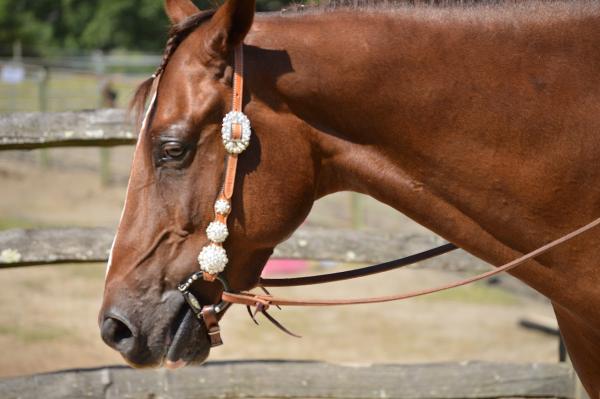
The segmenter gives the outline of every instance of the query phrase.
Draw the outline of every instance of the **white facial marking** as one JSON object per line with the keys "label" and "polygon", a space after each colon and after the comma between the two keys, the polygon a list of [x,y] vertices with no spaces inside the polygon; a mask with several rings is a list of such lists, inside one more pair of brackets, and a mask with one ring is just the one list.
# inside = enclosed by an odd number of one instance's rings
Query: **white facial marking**
{"label": "white facial marking", "polygon": [[[132,165],[135,165],[135,162],[143,135],[147,127],[148,120],[150,113],[154,107],[156,100],[157,94],[157,90],[155,90],[147,109],[144,117],[138,138],[134,152],[134,156],[133,158]],[[110,269],[112,265],[113,253],[114,247],[117,240],[122,221],[127,204],[127,202],[131,180],[131,173],[130,175],[126,190],[126,195],[118,226],[110,251],[107,264],[105,276],[105,281]],[[155,82],[156,87],[158,87],[158,82]]]}

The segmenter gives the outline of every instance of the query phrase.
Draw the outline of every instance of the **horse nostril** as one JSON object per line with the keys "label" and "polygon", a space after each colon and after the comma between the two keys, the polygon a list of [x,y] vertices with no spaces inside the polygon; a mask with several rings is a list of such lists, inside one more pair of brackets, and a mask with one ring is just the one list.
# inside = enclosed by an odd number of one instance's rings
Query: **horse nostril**
{"label": "horse nostril", "polygon": [[112,317],[114,316],[107,315],[102,323],[101,330],[101,335],[103,340],[106,344],[124,354],[125,354],[134,350],[135,342],[135,337],[130,324],[120,318]]}

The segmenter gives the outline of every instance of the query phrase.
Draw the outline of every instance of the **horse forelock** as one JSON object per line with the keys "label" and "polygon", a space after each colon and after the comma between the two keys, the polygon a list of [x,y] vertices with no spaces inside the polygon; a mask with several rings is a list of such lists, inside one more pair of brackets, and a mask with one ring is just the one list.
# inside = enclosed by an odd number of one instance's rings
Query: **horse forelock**
{"label": "horse forelock", "polygon": [[133,114],[137,129],[141,127],[142,118],[144,113],[144,109],[148,100],[152,87],[152,85],[157,76],[163,73],[170,59],[178,47],[188,35],[213,16],[216,10],[206,10],[191,16],[179,23],[171,26],[160,64],[151,77],[147,79],[138,86],[132,99],[129,105],[129,111]]}

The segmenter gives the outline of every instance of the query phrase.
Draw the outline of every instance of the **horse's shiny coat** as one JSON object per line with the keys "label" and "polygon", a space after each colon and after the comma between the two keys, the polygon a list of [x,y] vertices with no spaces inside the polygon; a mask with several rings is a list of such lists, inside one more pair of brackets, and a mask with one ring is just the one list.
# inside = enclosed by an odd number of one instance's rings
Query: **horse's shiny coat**
{"label": "horse's shiny coat", "polygon": [[[591,1],[553,2],[460,7],[402,7],[392,10],[343,10],[294,16],[254,16],[254,1],[231,0],[189,34],[172,54],[164,70],[149,131],[140,139],[132,169],[128,198],[114,248],[100,319],[104,340],[137,366],[157,365],[166,360],[167,367],[205,359],[209,352],[205,332],[191,321],[175,286],[197,268],[196,255],[207,240],[203,232],[212,217],[212,208],[222,176],[225,151],[219,138],[219,123],[231,104],[231,47],[245,37],[246,87],[245,111],[254,126],[253,142],[240,159],[227,248],[231,259],[225,273],[235,291],[253,287],[274,246],[290,235],[307,215],[314,200],[335,191],[352,190],[371,195],[484,260],[499,265],[600,217],[600,3]],[[551,299],[573,362],[589,393],[596,398],[600,389],[600,232],[594,231],[516,270],[513,274]],[[166,10],[175,24],[198,11],[189,0],[166,0]],[[205,304],[218,301],[218,284],[199,283],[194,291]],[[176,160],[165,155],[164,142],[179,144],[185,154]]]}

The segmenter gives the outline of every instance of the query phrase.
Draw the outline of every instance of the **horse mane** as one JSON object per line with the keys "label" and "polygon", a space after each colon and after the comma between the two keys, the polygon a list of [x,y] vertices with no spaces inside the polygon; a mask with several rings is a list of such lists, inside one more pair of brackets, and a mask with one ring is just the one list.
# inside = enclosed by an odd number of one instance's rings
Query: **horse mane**
{"label": "horse mane", "polygon": [[171,26],[168,34],[168,38],[163,52],[162,59],[160,64],[151,77],[147,79],[138,86],[132,99],[129,105],[129,111],[133,114],[136,125],[139,131],[142,120],[143,112],[151,90],[154,81],[165,69],[171,57],[182,42],[186,37],[202,24],[214,16],[215,10],[210,10],[202,11],[192,16],[177,24]]}
{"label": "horse mane", "polygon": [[298,3],[293,3],[283,8],[280,13],[284,15],[287,14],[299,14],[307,12],[323,12],[341,9],[367,10],[372,9],[377,9],[392,10],[400,7],[409,6],[416,6],[433,8],[434,7],[444,7],[459,6],[463,7],[471,5],[484,3],[489,4],[495,4],[508,1],[506,0],[328,0],[313,2],[308,4]]}
{"label": "horse mane", "polygon": [[[406,8],[433,9],[465,9],[490,6],[518,6],[536,4],[563,4],[576,3],[579,1],[567,0],[324,0],[320,1],[316,1],[306,4],[295,2],[283,8],[278,12],[272,12],[269,14],[292,15],[310,13],[320,13],[339,10],[356,10],[360,11],[379,10],[393,10]],[[580,0],[579,3],[593,3],[593,0]]]}

